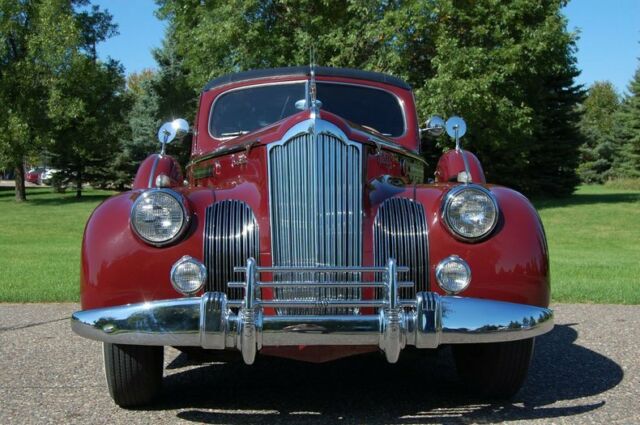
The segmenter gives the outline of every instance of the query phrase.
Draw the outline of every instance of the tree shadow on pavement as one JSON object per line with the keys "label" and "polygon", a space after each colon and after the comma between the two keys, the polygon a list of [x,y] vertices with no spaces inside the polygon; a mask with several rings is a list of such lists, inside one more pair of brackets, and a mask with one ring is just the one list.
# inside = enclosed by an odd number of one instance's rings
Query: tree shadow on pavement
{"label": "tree shadow on pavement", "polygon": [[[214,364],[181,370],[189,366],[187,357],[181,354],[168,367],[169,374],[165,379],[164,396],[155,409],[181,409],[177,414],[180,419],[205,423],[396,423],[452,423],[491,422],[564,417],[596,410],[605,404],[604,398],[596,403],[586,403],[577,399],[600,394],[616,386],[623,378],[622,368],[607,357],[575,344],[577,333],[570,325],[557,325],[552,332],[537,339],[534,358],[527,381],[518,395],[510,403],[491,403],[469,394],[457,379],[449,349],[428,355],[415,350],[404,352],[398,365],[390,365],[378,354],[358,356],[326,364],[309,364],[262,356],[251,368],[238,362]],[[577,400],[569,406],[551,407],[554,402]]]}

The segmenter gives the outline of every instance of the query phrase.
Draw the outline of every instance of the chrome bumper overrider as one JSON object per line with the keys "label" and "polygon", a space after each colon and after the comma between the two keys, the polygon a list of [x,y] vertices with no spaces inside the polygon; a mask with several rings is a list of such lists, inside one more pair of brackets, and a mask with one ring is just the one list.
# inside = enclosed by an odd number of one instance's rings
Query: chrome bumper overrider
{"label": "chrome bumper overrider", "polygon": [[[207,349],[239,349],[246,363],[251,364],[262,347],[307,345],[312,346],[358,345],[377,346],[384,352],[388,361],[392,363],[397,361],[401,350],[407,345],[419,348],[435,348],[442,344],[487,343],[525,339],[546,333],[553,328],[553,313],[549,309],[520,304],[473,298],[443,296],[430,292],[419,292],[414,300],[401,300],[398,295],[398,288],[412,286],[412,282],[398,282],[397,273],[407,269],[395,265],[395,260],[390,259],[386,267],[313,268],[257,267],[254,259],[249,259],[246,267],[236,269],[245,273],[246,282],[232,282],[228,286],[244,288],[244,300],[228,300],[225,294],[220,292],[207,292],[201,297],[173,299],[81,311],[72,314],[72,330],[83,337],[111,343],[143,345],[198,346]],[[357,300],[272,301],[261,299],[261,288],[293,286],[298,287],[312,287],[319,285],[333,287],[385,288],[383,299]],[[385,273],[385,282],[261,282],[257,280],[259,273],[272,273],[308,272],[313,273]],[[370,308],[378,314],[330,315],[265,315],[262,309],[270,307],[288,307],[317,308],[324,306]]]}

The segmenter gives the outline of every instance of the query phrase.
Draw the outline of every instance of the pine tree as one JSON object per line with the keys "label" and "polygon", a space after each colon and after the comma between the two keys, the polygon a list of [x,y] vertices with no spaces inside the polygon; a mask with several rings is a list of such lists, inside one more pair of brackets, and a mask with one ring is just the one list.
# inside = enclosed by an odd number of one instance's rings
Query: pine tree
{"label": "pine tree", "polygon": [[629,85],[629,95],[624,101],[619,115],[618,120],[622,127],[620,132],[621,138],[620,143],[621,147],[617,162],[614,167],[618,177],[625,177],[636,178],[640,177],[640,66],[636,71],[633,79]]}
{"label": "pine tree", "polygon": [[620,100],[612,82],[595,82],[589,89],[587,97],[580,107],[581,116],[580,123],[580,129],[585,141],[580,150],[580,164],[578,170],[581,180],[587,183],[602,183],[613,176],[613,165],[618,150],[617,145],[617,116],[620,106]]}
{"label": "pine tree", "polygon": [[121,189],[130,185],[140,162],[150,154],[158,149],[158,145],[156,135],[161,123],[158,117],[160,99],[153,87],[156,76],[154,72],[144,72],[137,74],[131,74],[128,78],[127,93],[131,106],[126,118],[127,130],[126,136],[121,141],[121,150],[116,156],[112,167],[116,170],[115,182],[117,187]]}

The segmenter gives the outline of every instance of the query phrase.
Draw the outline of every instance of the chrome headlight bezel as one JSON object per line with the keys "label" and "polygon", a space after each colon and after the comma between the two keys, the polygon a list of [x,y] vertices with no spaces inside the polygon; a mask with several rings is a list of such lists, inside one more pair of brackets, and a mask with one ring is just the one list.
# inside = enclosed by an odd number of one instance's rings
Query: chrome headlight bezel
{"label": "chrome headlight bezel", "polygon": [[[484,187],[476,184],[463,184],[454,187],[447,192],[441,206],[441,217],[446,227],[453,236],[460,240],[467,242],[479,242],[491,235],[498,223],[500,215],[500,211],[496,197],[491,191]],[[453,200],[464,191],[473,191],[478,192],[486,196],[492,205],[495,211],[494,219],[490,227],[482,233],[477,235],[468,235],[460,232],[451,224],[449,212]]]}
{"label": "chrome headlight bezel", "polygon": [[[187,205],[186,199],[180,194],[170,189],[155,188],[144,191],[136,198],[131,208],[129,222],[133,233],[142,241],[147,244],[157,247],[163,247],[172,244],[181,238],[189,227],[191,220],[191,215]],[[182,214],[182,222],[180,227],[176,233],[168,239],[160,241],[152,240],[148,239],[141,234],[134,224],[134,216],[137,208],[140,203],[152,197],[156,193],[161,193],[172,197],[180,207]]]}

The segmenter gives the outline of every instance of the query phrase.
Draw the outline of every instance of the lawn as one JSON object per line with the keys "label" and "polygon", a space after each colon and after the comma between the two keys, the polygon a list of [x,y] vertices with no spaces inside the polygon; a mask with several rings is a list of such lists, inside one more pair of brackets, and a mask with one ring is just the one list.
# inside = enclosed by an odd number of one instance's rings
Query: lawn
{"label": "lawn", "polygon": [[0,302],[76,301],[79,299],[78,287],[80,264],[80,249],[84,226],[91,212],[103,200],[110,196],[112,192],[89,190],[83,193],[83,198],[75,199],[75,192],[64,194],[55,194],[48,188],[29,188],[27,194],[28,202],[20,204],[14,203],[14,189],[2,187],[0,191]]}
{"label": "lawn", "polygon": [[[552,296],[554,302],[580,302],[640,304],[640,190],[615,189],[602,186],[582,186],[572,197],[534,201],[545,224],[551,256]],[[86,191],[84,197],[78,200],[71,194],[58,195],[45,188],[30,188],[28,192],[29,202],[22,204],[13,203],[13,189],[0,187],[0,302],[77,301],[80,260],[80,250],[83,228],[92,210],[111,193],[103,191]]]}
{"label": "lawn", "polygon": [[542,218],[547,235],[551,262],[552,297],[554,302],[578,302],[640,304],[640,190],[615,189],[605,186],[581,186],[573,196],[564,199],[542,200],[534,202]]}

